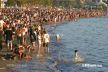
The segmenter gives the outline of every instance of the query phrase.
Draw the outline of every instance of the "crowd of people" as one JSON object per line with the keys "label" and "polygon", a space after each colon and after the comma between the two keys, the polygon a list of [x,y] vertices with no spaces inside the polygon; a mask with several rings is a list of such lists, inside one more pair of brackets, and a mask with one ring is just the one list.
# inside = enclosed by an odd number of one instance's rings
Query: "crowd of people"
{"label": "crowd of people", "polygon": [[[49,34],[44,27],[45,24],[50,24],[48,25],[54,24],[59,22],[68,21],[76,20],[76,19],[84,17],[88,18],[91,17],[101,16],[105,15],[105,12],[98,10],[87,10],[79,9],[81,10],[74,9],[70,9],[52,8],[41,8],[38,7],[34,8],[16,8],[0,9],[0,50],[1,52],[5,45],[7,49],[7,50],[12,51],[14,54],[14,56],[18,55],[18,58],[21,59],[24,57],[28,58],[32,58],[31,57],[29,54],[31,53],[31,51],[36,49],[36,47],[38,48],[37,51],[37,56],[43,56],[43,55],[40,50],[44,48],[44,52],[47,53],[48,53],[48,46],[50,42],[50,36]],[[25,57],[24,55],[25,53]]]}

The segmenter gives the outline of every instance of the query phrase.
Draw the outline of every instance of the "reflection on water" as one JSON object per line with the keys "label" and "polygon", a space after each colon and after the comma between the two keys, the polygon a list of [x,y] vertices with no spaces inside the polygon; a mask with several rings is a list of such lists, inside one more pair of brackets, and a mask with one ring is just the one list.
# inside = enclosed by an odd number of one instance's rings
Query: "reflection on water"
{"label": "reflection on water", "polygon": [[[35,55],[34,55],[33,59],[27,62],[23,61],[19,61],[22,63],[20,64],[26,64],[25,67],[16,66],[16,67],[12,69],[19,71],[20,72],[57,72],[57,70],[53,69],[55,68],[50,66],[55,65],[58,70],[59,68],[59,71],[66,72],[107,72],[108,70],[108,62],[107,64],[108,58],[108,18],[91,18],[89,19],[81,19],[77,21],[73,22],[66,22],[66,25],[65,23],[60,25],[51,27],[47,27],[47,30],[48,28],[50,34],[61,34],[62,36],[61,42],[58,45],[56,42],[55,36],[51,35],[51,41],[52,41],[49,47],[50,48],[50,52],[48,56],[41,61],[38,59],[37,59]],[[72,61],[75,49],[79,50],[80,53],[83,58],[84,56],[85,62],[84,64],[89,64],[102,65],[102,67],[82,67],[82,64],[74,64]]]}

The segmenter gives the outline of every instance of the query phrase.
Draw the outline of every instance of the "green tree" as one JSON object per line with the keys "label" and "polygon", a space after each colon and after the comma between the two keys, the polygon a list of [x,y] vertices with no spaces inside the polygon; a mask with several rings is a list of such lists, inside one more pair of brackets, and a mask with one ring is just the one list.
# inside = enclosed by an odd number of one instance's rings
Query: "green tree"
{"label": "green tree", "polygon": [[100,10],[107,10],[107,7],[103,4],[101,4],[96,7]]}
{"label": "green tree", "polygon": [[70,0],[69,5],[70,8],[74,8],[77,7],[77,4],[76,0]]}
{"label": "green tree", "polygon": [[6,2],[6,6],[15,6],[15,0],[9,0]]}
{"label": "green tree", "polygon": [[83,8],[85,5],[85,0],[76,0],[76,4],[75,7],[78,8]]}

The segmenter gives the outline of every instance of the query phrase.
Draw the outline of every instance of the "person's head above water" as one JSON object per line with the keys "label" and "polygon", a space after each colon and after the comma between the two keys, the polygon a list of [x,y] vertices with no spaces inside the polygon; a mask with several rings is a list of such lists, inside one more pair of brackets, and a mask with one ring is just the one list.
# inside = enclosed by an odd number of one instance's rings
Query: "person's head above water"
{"label": "person's head above water", "polygon": [[74,51],[75,53],[79,51],[77,50]]}

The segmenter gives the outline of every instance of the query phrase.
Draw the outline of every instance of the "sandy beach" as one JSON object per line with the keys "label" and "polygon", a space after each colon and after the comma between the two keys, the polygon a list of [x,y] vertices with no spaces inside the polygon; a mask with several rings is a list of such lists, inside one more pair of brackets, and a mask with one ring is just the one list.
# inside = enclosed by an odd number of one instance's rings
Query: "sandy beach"
{"label": "sandy beach", "polygon": [[[70,29],[69,31],[62,33],[62,31],[60,32],[59,31],[59,29],[61,30],[63,29],[63,31],[66,30],[66,28],[60,28],[59,27],[58,31],[51,35],[53,35],[55,34],[54,38],[56,39],[53,41],[57,42],[53,44],[55,45],[53,46],[49,44],[52,43],[53,40],[50,38],[52,38],[50,35],[51,31],[50,33],[44,26],[45,25],[50,25],[50,26],[54,24],[58,25],[59,23],[62,24],[62,22],[67,21],[67,23],[69,22],[73,23],[74,21],[76,22],[82,18],[88,18],[104,16],[107,14],[103,11],[99,10],[94,10],[96,9],[91,10],[79,9],[80,10],[74,9],[70,9],[70,10],[62,8],[61,9],[57,8],[43,8],[39,7],[41,8],[37,8],[23,9],[18,8],[12,9],[14,8],[5,9],[1,9],[0,23],[0,47],[0,72],[16,72],[17,70],[16,68],[16,71],[12,71],[12,67],[14,70],[16,66],[14,65],[18,65],[18,61],[22,61],[24,58],[25,62],[24,60],[25,64],[27,59],[34,60],[35,61],[28,61],[34,64],[38,57],[48,57],[50,49],[56,47],[56,46],[60,48],[62,44],[56,41],[60,40],[60,35],[59,33],[63,34],[66,35],[70,35],[65,33],[67,33],[72,30]],[[50,56],[51,57],[55,59],[57,59],[56,56],[58,57],[58,55],[59,50],[58,49],[54,51],[54,55]],[[32,72],[28,70],[30,70],[28,64],[25,70],[27,70],[26,72]],[[68,38],[71,39],[73,39],[73,37],[71,38],[72,37],[65,37],[64,39],[68,40]],[[31,67],[32,70],[34,68],[38,72],[35,65]],[[42,64],[42,66],[44,65],[42,63],[39,67],[38,65],[37,67],[41,68],[41,66]],[[47,68],[47,67],[45,64],[46,67],[42,67],[42,68]],[[65,46],[62,46],[62,50],[64,47]],[[53,51],[50,53],[53,54]],[[69,52],[65,52],[63,53],[67,53]],[[65,58],[64,55],[63,58]],[[36,59],[34,59],[35,56]],[[56,62],[55,65],[56,67]],[[75,25],[74,23],[73,25]],[[70,27],[72,26],[68,26]],[[72,33],[74,33],[73,31]],[[78,33],[77,31],[76,33]],[[71,43],[70,41],[69,43]],[[75,46],[77,46],[76,44]],[[57,55],[55,55],[56,53]],[[30,65],[32,65],[31,63]],[[20,72],[19,70],[18,72]],[[55,72],[57,72],[56,70]],[[71,32],[70,33],[71,35]],[[68,41],[67,42],[68,44]],[[34,54],[34,57],[33,56]]]}

